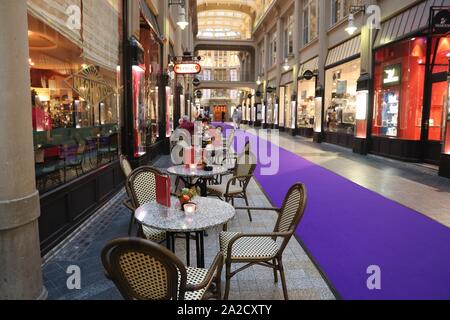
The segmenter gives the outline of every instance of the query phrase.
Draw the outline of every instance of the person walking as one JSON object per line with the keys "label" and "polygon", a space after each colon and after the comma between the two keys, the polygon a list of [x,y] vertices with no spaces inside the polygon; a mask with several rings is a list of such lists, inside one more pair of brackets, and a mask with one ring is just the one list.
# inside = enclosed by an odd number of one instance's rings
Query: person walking
{"label": "person walking", "polygon": [[237,128],[240,129],[240,127],[242,119],[242,112],[241,107],[238,107],[237,116]]}

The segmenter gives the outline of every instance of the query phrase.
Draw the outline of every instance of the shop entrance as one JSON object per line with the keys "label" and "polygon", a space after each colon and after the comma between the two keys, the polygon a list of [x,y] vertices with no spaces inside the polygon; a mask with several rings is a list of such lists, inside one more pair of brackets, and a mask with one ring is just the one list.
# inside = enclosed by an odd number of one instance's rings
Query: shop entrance
{"label": "shop entrance", "polygon": [[424,148],[423,161],[427,163],[438,164],[440,159],[440,155],[442,150],[442,146],[444,127],[444,113],[446,102],[447,91],[448,86],[446,74],[433,75],[433,81],[431,87],[431,92],[429,106],[429,111],[426,119],[424,119],[424,125],[422,129],[424,132],[422,136]]}
{"label": "shop entrance", "polygon": [[228,109],[226,105],[222,105],[224,106],[214,106],[214,121],[217,122],[221,122],[223,117],[225,122],[227,122],[228,116],[227,111]]}

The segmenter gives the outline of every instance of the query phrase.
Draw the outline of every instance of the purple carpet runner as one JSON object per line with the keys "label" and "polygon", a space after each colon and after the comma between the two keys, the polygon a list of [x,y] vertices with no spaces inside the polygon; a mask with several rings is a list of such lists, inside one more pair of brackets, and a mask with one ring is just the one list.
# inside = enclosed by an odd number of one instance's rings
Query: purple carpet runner
{"label": "purple carpet runner", "polygon": [[[274,205],[280,206],[287,191],[295,182],[302,182],[308,187],[308,203],[305,215],[297,231],[297,235],[340,298],[347,300],[392,299],[450,299],[450,229],[434,221],[419,213],[360,186],[334,173],[281,148],[275,147],[279,149],[280,159],[279,173],[271,176],[260,175],[262,166],[259,162],[255,177]],[[372,272],[368,273],[369,266],[379,266],[381,273],[381,290],[370,290],[367,284]],[[255,136],[247,134],[247,138],[257,141]],[[237,131],[237,137],[244,135],[243,131]],[[258,138],[258,144],[268,142]],[[254,142],[252,147],[256,155],[256,146]]]}

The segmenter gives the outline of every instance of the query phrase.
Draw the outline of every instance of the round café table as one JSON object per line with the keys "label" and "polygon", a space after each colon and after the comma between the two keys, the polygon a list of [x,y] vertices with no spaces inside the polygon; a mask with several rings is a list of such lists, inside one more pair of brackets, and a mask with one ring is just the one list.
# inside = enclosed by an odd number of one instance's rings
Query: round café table
{"label": "round caf\u00e9 table", "polygon": [[143,205],[135,211],[135,217],[142,225],[159,230],[167,232],[167,246],[169,250],[175,251],[174,238],[174,234],[179,233],[186,235],[186,255],[187,265],[190,266],[190,244],[191,234],[195,234],[197,258],[197,267],[201,268],[205,268],[204,255],[204,234],[205,230],[218,226],[227,224],[235,215],[235,210],[233,206],[223,201],[214,198],[196,197],[191,201],[197,205],[197,211],[192,214],[187,214],[181,210],[179,200],[175,197],[171,197],[171,207],[166,207],[155,202],[150,202]]}
{"label": "round caf\u00e9 table", "polygon": [[[219,176],[227,174],[229,169],[223,166],[217,165],[213,165],[211,171],[207,171],[199,167],[195,168],[186,167],[186,165],[180,165],[176,166],[173,166],[167,169],[167,172],[172,175],[180,177],[183,182],[189,187],[196,186],[200,187],[201,191],[201,196],[206,198],[207,194],[207,181],[215,176]],[[195,179],[198,180],[194,183],[190,182]]]}

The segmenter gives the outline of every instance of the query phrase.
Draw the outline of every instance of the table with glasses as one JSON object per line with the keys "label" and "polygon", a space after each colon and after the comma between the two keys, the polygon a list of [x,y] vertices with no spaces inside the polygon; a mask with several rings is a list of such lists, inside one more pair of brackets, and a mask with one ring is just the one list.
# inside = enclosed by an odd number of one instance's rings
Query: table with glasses
{"label": "table with glasses", "polygon": [[135,217],[138,222],[147,227],[167,232],[167,246],[170,250],[175,251],[175,234],[184,234],[186,238],[186,260],[188,267],[190,264],[190,246],[191,234],[195,235],[197,259],[197,267],[201,268],[205,268],[204,249],[204,232],[208,229],[222,225],[226,225],[235,215],[235,210],[233,206],[223,201],[214,198],[196,197],[191,201],[197,205],[196,213],[188,214],[181,210],[181,206],[177,197],[171,197],[171,208],[159,204],[156,202],[150,202],[143,205],[135,211]]}
{"label": "table with glasses", "polygon": [[[203,167],[195,166],[191,167],[188,165],[179,165],[177,166],[173,166],[167,169],[167,172],[170,174],[181,178],[185,185],[189,187],[196,186],[200,187],[201,191],[201,196],[206,198],[207,194],[207,182],[214,177],[224,175],[228,173],[229,168],[219,165],[213,165],[211,171],[206,171]],[[195,180],[195,182],[191,182]]]}

